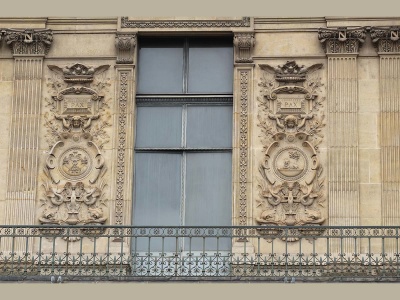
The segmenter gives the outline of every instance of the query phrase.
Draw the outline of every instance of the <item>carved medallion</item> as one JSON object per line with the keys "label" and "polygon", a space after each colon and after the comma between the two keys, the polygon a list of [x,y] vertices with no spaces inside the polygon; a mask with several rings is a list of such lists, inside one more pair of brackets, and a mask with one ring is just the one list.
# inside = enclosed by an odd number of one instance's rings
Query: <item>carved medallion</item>
{"label": "carved medallion", "polygon": [[58,162],[60,172],[66,179],[73,180],[78,180],[86,177],[90,173],[92,166],[92,160],[88,152],[81,148],[75,147],[71,147],[73,148],[68,149],[61,154],[59,160],[59,164]]}

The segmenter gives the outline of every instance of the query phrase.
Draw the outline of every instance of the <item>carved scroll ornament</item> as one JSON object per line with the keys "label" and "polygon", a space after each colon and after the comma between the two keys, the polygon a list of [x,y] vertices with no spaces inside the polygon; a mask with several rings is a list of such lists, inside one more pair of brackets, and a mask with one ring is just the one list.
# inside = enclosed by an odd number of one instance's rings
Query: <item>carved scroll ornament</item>
{"label": "carved scroll ornament", "polygon": [[323,188],[322,167],[320,163],[318,146],[322,141],[323,136],[321,131],[324,126],[323,120],[322,103],[318,96],[321,85],[320,78],[315,76],[316,71],[321,68],[323,64],[316,64],[309,67],[300,66],[294,61],[288,61],[285,65],[276,67],[268,65],[259,65],[264,72],[260,84],[262,96],[259,100],[260,110],[258,116],[259,121],[258,125],[261,129],[261,140],[264,147],[264,157],[259,166],[260,175],[259,182],[259,197],[257,205],[258,212],[256,218],[256,222],[261,225],[279,225],[283,226],[304,225],[321,225],[326,219],[324,208],[325,198]]}
{"label": "carved scroll ornament", "polygon": [[[50,79],[50,86],[53,93],[52,100],[47,100],[51,111],[45,114],[46,137],[50,148],[44,166],[45,179],[42,185],[44,192],[39,219],[40,224],[65,224],[69,225],[104,224],[108,219],[109,212],[105,195],[105,185],[104,175],[107,169],[102,151],[102,146],[110,140],[105,128],[110,126],[108,121],[110,117],[106,110],[108,103],[100,92],[105,90],[108,84],[102,79],[95,81],[94,76],[100,69],[103,73],[110,66],[89,67],[82,64],[75,64],[62,68],[55,66],[48,66],[52,72],[63,76],[62,82],[59,75]],[[78,82],[85,85],[76,85]],[[93,82],[93,86],[88,85]]]}

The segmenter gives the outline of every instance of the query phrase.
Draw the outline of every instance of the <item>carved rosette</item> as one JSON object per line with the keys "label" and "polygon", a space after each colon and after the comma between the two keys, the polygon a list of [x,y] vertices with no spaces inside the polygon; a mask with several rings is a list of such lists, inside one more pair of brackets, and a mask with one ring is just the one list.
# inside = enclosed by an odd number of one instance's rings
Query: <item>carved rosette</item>
{"label": "carved rosette", "polygon": [[351,29],[345,27],[341,27],[336,29],[320,28],[318,33],[318,37],[320,41],[323,45],[324,49],[327,54],[337,54],[341,53],[350,54],[357,54],[359,50],[364,42],[366,37],[366,29],[363,27]]}
{"label": "carved rosette", "polygon": [[240,63],[249,63],[253,62],[252,55],[251,57],[251,52],[255,44],[255,42],[254,33],[247,32],[245,33],[235,33],[234,38],[234,43],[236,50],[236,55],[235,62]]}
{"label": "carved rosette", "polygon": [[323,188],[322,167],[320,162],[318,145],[322,142],[323,135],[321,131],[324,126],[323,120],[322,101],[318,94],[322,85],[316,71],[321,68],[323,64],[316,64],[309,67],[300,66],[294,61],[288,61],[285,65],[276,67],[268,65],[259,65],[264,72],[260,84],[262,97],[259,98],[259,104],[258,125],[261,129],[261,139],[264,149],[264,156],[259,166],[259,198],[257,202],[256,222],[261,225],[278,225],[283,226],[306,225],[321,225],[326,219],[324,207],[325,198]]}
{"label": "carved rosette", "polygon": [[[106,114],[104,96],[98,93],[108,85],[104,82],[99,80],[93,84],[96,88],[89,84],[95,80],[94,76],[107,70],[109,65],[91,67],[79,63],[62,68],[52,65],[48,66],[51,71],[59,76],[50,80],[50,85],[53,91],[52,100],[49,100],[50,112],[46,116],[47,139],[50,149],[45,162],[44,168],[45,180],[42,184],[44,191],[44,197],[41,201],[39,220],[40,224],[91,225],[103,224],[108,220],[109,211],[105,197],[105,184],[104,175],[107,170],[101,148],[110,139],[104,128],[111,126],[108,122],[109,116]],[[63,81],[58,80],[62,75]]]}
{"label": "carved rosette", "polygon": [[137,43],[137,39],[136,34],[127,34],[117,33],[115,40],[115,45],[117,49],[117,56],[116,63],[119,64],[131,64],[133,63],[134,55],[134,51]]}
{"label": "carved rosette", "polygon": [[27,29],[23,30],[13,29],[6,29],[4,35],[5,35],[4,39],[11,49],[14,55],[16,54],[27,55],[46,55],[48,52],[52,43],[53,37],[51,29],[38,30],[40,29]]}
{"label": "carved rosette", "polygon": [[371,38],[374,45],[377,48],[378,52],[385,53],[400,53],[400,27],[381,28],[377,27],[374,27],[370,29],[371,34]]}

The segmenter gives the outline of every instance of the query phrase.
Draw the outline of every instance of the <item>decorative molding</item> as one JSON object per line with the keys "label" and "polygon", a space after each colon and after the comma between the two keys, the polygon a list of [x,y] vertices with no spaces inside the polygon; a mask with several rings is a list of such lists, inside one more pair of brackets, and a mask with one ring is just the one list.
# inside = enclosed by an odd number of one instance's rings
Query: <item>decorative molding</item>
{"label": "decorative molding", "polygon": [[400,53],[400,27],[392,27],[388,28],[376,27],[372,27],[370,31],[371,33],[371,37],[372,41],[378,52],[383,53]]}
{"label": "decorative molding", "polygon": [[4,39],[11,49],[14,55],[46,55],[49,50],[53,40],[53,32],[49,29],[27,29],[23,30],[13,29],[5,29],[4,32]]}
{"label": "decorative molding", "polygon": [[324,28],[320,28],[318,32],[318,38],[322,44],[326,53],[329,54],[336,54],[340,53],[353,54],[357,54],[359,50],[364,42],[366,37],[366,28],[364,27],[349,29],[346,27],[340,27],[336,29]]}
{"label": "decorative molding", "polygon": [[248,162],[249,158],[248,149],[249,144],[248,139],[248,122],[249,88],[249,71],[239,71],[240,85],[240,129],[239,133],[240,137],[239,142],[239,225],[247,226],[247,200],[248,202],[247,193],[248,171]]}
{"label": "decorative molding", "polygon": [[234,38],[234,44],[236,48],[236,55],[235,62],[240,63],[249,63],[253,62],[253,60],[251,54],[253,48],[255,44],[255,42],[254,33],[247,32],[245,33],[235,33]]}
{"label": "decorative molding", "polygon": [[121,71],[119,74],[119,87],[118,106],[119,110],[118,121],[118,131],[117,154],[117,169],[116,188],[115,211],[115,225],[123,225],[124,201],[125,173],[125,164],[126,140],[127,107],[128,95],[128,83],[130,72],[126,71]]}
{"label": "decorative molding", "polygon": [[121,28],[209,28],[213,27],[217,28],[232,27],[251,27],[250,17],[243,17],[242,20],[203,20],[199,21],[195,20],[191,21],[187,20],[167,20],[155,21],[131,20],[127,17],[121,17]]}
{"label": "decorative molding", "polygon": [[117,49],[117,56],[116,63],[119,64],[133,64],[134,62],[134,53],[137,42],[137,36],[135,33],[131,34],[117,33],[115,40],[115,45]]}
{"label": "decorative molding", "polygon": [[[323,169],[319,161],[319,145],[323,139],[322,131],[324,124],[323,98],[319,97],[322,85],[321,79],[316,71],[322,68],[323,64],[315,64],[309,67],[300,66],[294,61],[288,61],[285,65],[274,67],[263,64],[259,65],[264,72],[260,84],[262,97],[258,98],[259,106],[258,125],[261,129],[261,141],[264,148],[264,157],[258,168],[262,179],[258,178],[259,196],[257,203],[258,215],[255,219],[258,224],[287,226],[300,225],[321,225],[326,219],[326,198],[324,188]],[[294,241],[298,239],[291,239],[287,241]]]}

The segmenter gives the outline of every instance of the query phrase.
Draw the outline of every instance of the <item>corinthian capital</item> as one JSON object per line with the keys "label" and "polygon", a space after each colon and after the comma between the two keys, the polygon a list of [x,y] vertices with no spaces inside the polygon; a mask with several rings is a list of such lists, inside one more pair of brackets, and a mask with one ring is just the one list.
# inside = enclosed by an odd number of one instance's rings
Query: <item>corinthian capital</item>
{"label": "corinthian capital", "polygon": [[385,53],[400,53],[400,27],[380,28],[382,27],[372,27],[370,33],[371,31],[371,38],[374,45],[377,48],[378,52]]}
{"label": "corinthian capital", "polygon": [[365,40],[366,34],[366,29],[363,27],[349,29],[346,27],[341,27],[336,29],[320,28],[318,34],[318,38],[322,44],[326,53],[329,54],[343,53],[344,54],[357,54]]}
{"label": "corinthian capital", "polygon": [[252,48],[254,47],[255,43],[254,33],[250,32],[243,32],[241,33],[235,33],[234,38],[234,44],[236,48],[236,53],[235,62],[240,63],[249,63],[253,62],[253,60],[251,54]]}
{"label": "corinthian capital", "polygon": [[27,29],[23,30],[11,29],[6,29],[4,33],[5,36],[4,39],[11,49],[14,55],[46,55],[48,52],[52,43],[53,37],[52,31],[49,29],[40,30],[42,29]]}
{"label": "corinthian capital", "polygon": [[128,33],[130,34],[122,33],[117,33],[115,41],[115,45],[117,49],[117,56],[116,63],[119,64],[132,64],[133,62],[134,54],[135,46],[136,48],[137,38],[136,33]]}

